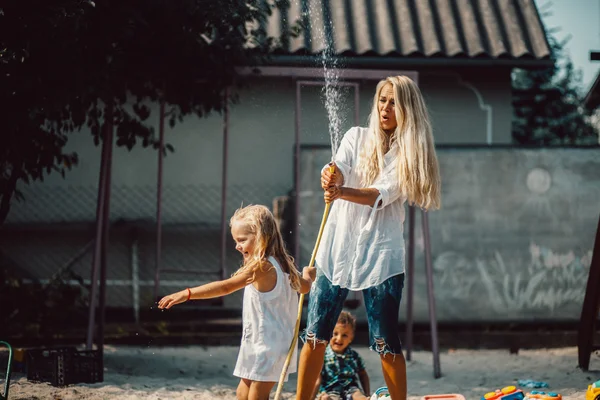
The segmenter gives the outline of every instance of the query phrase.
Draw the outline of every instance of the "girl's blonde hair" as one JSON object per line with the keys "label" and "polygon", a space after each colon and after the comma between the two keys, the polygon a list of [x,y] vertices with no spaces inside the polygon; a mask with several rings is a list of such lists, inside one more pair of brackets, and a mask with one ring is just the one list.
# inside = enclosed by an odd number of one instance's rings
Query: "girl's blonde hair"
{"label": "girl's blonde hair", "polygon": [[[441,181],[430,121],[426,106],[421,93],[416,83],[406,76],[395,76],[386,78],[378,83],[369,120],[369,134],[358,160],[357,169],[363,185],[368,186],[372,184],[383,169],[383,162],[385,153],[389,142],[389,150],[399,152],[397,169],[400,187],[409,204],[418,206],[425,209],[440,209]],[[388,136],[380,126],[379,99],[382,89],[388,84],[392,84],[394,95],[397,127],[388,141]]]}
{"label": "girl's blonde hair", "polygon": [[267,258],[270,256],[274,257],[280,264],[283,271],[289,274],[291,286],[296,290],[300,290],[300,275],[295,265],[293,257],[287,252],[280,232],[274,217],[267,207],[260,205],[251,205],[238,209],[230,219],[230,227],[236,222],[242,223],[255,237],[255,244],[253,252],[244,263],[240,269],[233,274],[236,275],[243,271],[249,270],[255,273],[259,269],[263,270],[266,265]]}

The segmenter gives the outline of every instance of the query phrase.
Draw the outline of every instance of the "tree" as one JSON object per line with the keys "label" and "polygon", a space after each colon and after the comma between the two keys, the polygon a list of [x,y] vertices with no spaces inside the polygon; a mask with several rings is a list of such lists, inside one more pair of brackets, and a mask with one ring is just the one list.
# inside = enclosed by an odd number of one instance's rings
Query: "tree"
{"label": "tree", "polygon": [[546,146],[551,145],[581,145],[597,143],[597,134],[586,118],[588,112],[582,107],[583,99],[580,92],[581,84],[581,75],[575,69],[564,49],[569,38],[561,42],[557,41],[553,36],[549,34],[549,40],[551,51],[552,66],[541,70],[528,70],[516,69],[513,73],[512,85],[513,89],[513,107],[515,115],[513,122],[513,140],[519,144]]}
{"label": "tree", "polygon": [[168,105],[168,116],[171,126],[191,114],[202,116],[214,111],[221,111],[224,104],[224,90],[239,83],[236,67],[241,65],[252,66],[260,62],[274,42],[264,34],[264,22],[275,5],[261,0],[95,0],[6,0],[0,7],[0,103],[0,118],[3,122],[0,153],[0,225],[5,221],[14,195],[19,199],[18,183],[44,179],[44,175],[56,171],[63,173],[77,163],[77,154],[63,152],[69,134],[88,125],[97,145],[101,139],[100,129],[109,106],[116,127],[117,145],[131,148],[139,143],[143,146],[157,145],[152,140],[153,129],[145,123],[150,114],[149,102],[161,101]]}

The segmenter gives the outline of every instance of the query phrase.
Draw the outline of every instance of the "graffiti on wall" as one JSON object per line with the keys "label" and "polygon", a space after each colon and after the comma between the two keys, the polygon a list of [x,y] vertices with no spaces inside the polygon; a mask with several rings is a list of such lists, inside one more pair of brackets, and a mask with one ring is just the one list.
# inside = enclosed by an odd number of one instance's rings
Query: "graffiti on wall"
{"label": "graffiti on wall", "polygon": [[[521,314],[534,314],[540,317],[552,318],[562,307],[580,306],[583,300],[585,285],[591,260],[591,249],[582,255],[576,255],[571,251],[564,254],[555,253],[550,249],[531,243],[529,247],[531,259],[507,263],[500,251],[495,251],[491,258],[480,258],[472,260],[453,252],[445,252],[435,257],[434,268],[436,276],[436,297],[443,300],[440,305],[449,304],[457,311],[452,315],[456,318],[465,311],[465,307],[454,307],[460,304],[468,304],[476,300],[487,303],[489,313],[499,315],[516,310]],[[510,265],[519,265],[519,270],[515,271]]]}

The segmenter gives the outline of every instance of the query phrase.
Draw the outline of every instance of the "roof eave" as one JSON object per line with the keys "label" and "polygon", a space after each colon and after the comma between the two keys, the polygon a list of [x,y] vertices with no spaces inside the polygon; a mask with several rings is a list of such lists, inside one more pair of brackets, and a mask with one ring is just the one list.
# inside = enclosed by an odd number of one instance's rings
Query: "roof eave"
{"label": "roof eave", "polygon": [[[478,58],[448,58],[438,57],[434,58],[420,57],[376,57],[368,56],[352,57],[345,56],[336,58],[335,63],[337,67],[343,66],[347,68],[404,68],[443,67],[499,67],[533,69],[547,68],[553,65],[552,59],[538,59],[524,58],[520,59]],[[317,66],[322,65],[322,57],[318,55],[271,55],[266,61],[266,65],[279,66]]]}
{"label": "roof eave", "polygon": [[584,100],[584,106],[589,109],[594,109],[600,105],[600,72],[599,72],[594,82],[591,86]]}

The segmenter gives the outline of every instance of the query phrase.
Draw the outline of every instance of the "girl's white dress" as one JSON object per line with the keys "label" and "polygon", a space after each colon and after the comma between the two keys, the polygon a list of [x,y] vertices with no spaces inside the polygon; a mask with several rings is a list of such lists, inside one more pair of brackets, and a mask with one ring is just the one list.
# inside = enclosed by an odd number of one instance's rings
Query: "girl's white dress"
{"label": "girl's white dress", "polygon": [[[238,377],[255,381],[278,382],[281,374],[294,333],[298,309],[298,294],[290,285],[289,275],[283,272],[279,264],[275,258],[269,256],[269,260],[277,272],[277,282],[273,290],[266,292],[259,292],[252,284],[245,286],[243,302],[243,331],[240,349],[233,375]],[[297,364],[297,352],[295,348],[288,370],[288,374],[296,372]]]}

